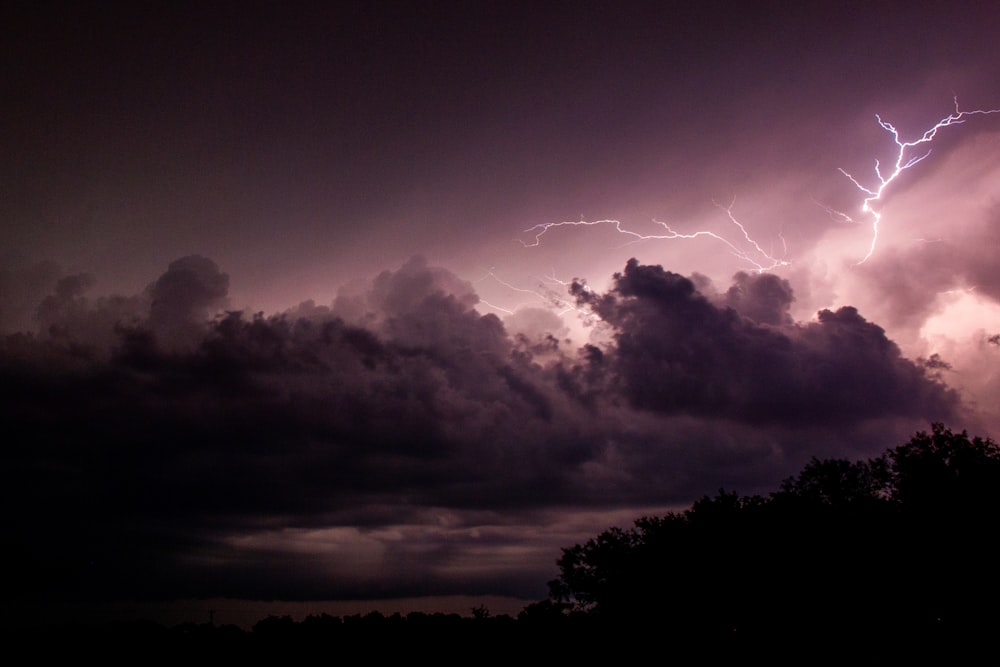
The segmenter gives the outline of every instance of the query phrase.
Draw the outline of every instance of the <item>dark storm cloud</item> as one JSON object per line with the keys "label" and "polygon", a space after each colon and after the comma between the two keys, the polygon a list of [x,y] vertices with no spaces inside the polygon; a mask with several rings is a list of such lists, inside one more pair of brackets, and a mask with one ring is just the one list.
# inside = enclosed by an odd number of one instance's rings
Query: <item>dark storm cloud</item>
{"label": "dark storm cloud", "polygon": [[210,315],[225,305],[229,284],[229,276],[220,272],[215,262],[200,256],[188,256],[172,262],[165,273],[148,289],[151,301],[149,323],[151,328],[165,339],[175,343],[193,342],[198,338],[202,324]]}
{"label": "dark storm cloud", "polygon": [[633,406],[669,414],[697,414],[754,422],[844,422],[882,415],[921,415],[953,404],[957,399],[925,375],[922,369],[904,358],[880,327],[866,321],[853,307],[820,311],[817,322],[792,326],[787,310],[793,298],[788,283],[770,275],[754,278],[739,273],[725,300],[736,308],[716,306],[685,277],[631,260],[622,274],[616,274],[614,290],[603,296],[576,289],[580,302],[591,305],[602,318],[616,328],[614,351],[607,365]]}
{"label": "dark storm cloud", "polygon": [[733,277],[733,284],[726,292],[725,304],[744,317],[762,324],[779,325],[787,325],[793,323],[789,310],[794,298],[790,282],[772,274],[749,274],[741,271]]}
{"label": "dark storm cloud", "polygon": [[[156,563],[189,542],[202,543],[218,533],[271,522],[312,525],[345,508],[393,506],[397,520],[405,521],[409,506],[518,506],[549,502],[568,493],[566,474],[598,444],[575,425],[555,426],[555,418],[571,421],[544,383],[543,370],[515,354],[498,319],[471,310],[472,292],[453,276],[418,259],[378,277],[364,298],[372,328],[357,327],[313,307],[318,317],[243,317],[235,312],[207,324],[208,308],[225,296],[226,278],[205,258],[178,260],[148,289],[148,319],[110,321],[108,303],[143,301],[107,298],[90,301],[81,296],[85,279],[65,278],[44,302],[47,328],[59,333],[4,340],[4,419],[17,434],[8,452],[7,507],[26,506],[32,509],[17,521],[20,542],[76,562],[110,561],[115,577],[146,577],[134,590],[163,587],[159,574],[129,573],[129,562]],[[109,350],[96,347],[95,322],[116,342]],[[175,341],[201,330],[197,347],[178,347]],[[445,293],[437,285],[451,285],[458,293]]]}
{"label": "dark storm cloud", "polygon": [[149,308],[148,295],[125,296],[115,295],[92,298],[87,295],[95,280],[90,274],[75,274],[59,278],[52,293],[42,299],[35,310],[34,317],[39,336],[94,355],[106,356],[118,341],[118,328],[124,326],[136,326],[147,319]]}
{"label": "dark storm cloud", "polygon": [[141,293],[133,296],[114,295],[92,298],[87,295],[96,279],[88,274],[65,275],[57,280],[51,292],[40,301],[34,309],[33,318],[40,336],[55,339],[87,348],[94,354],[105,354],[113,350],[120,337],[121,328],[141,329],[155,338],[163,348],[195,347],[205,335],[208,322],[227,302],[228,276],[220,271],[214,261],[198,256],[187,256],[172,262],[164,273]]}
{"label": "dark storm cloud", "polygon": [[[848,436],[876,420],[948,411],[955,398],[902,356],[882,331],[849,308],[821,314],[818,322],[795,326],[786,321],[791,292],[781,280],[740,275],[726,297],[756,320],[704,298],[689,279],[631,261],[608,295],[578,294],[616,331],[613,343],[570,351],[509,335],[498,317],[477,313],[472,286],[418,257],[343,296],[330,309],[307,302],[275,317],[214,312],[225,302],[229,279],[203,256],[177,260],[139,296],[86,298],[86,277],[64,277],[39,309],[44,331],[5,337],[0,358],[0,414],[11,435],[4,449],[6,545],[23,571],[22,591],[48,588],[83,595],[251,595],[264,596],[393,595],[458,589],[472,581],[495,592],[530,589],[527,574],[475,562],[500,558],[488,535],[507,534],[540,550],[533,513],[683,502],[728,482],[750,487],[773,482],[804,456],[802,435]],[[483,528],[484,516],[505,530]]]}

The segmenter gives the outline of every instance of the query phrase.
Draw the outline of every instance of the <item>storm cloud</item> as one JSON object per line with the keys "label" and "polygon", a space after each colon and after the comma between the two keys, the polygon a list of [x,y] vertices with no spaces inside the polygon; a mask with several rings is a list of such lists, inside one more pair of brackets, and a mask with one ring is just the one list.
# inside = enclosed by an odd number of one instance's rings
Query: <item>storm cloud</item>
{"label": "storm cloud", "polygon": [[634,406],[664,413],[683,413],[730,418],[738,421],[838,423],[888,415],[922,416],[955,402],[946,389],[929,379],[922,368],[903,358],[899,349],[878,326],[865,320],[852,306],[818,312],[816,322],[793,324],[787,310],[793,298],[789,284],[774,276],[751,277],[741,272],[726,294],[726,302],[736,307],[714,305],[688,278],[631,260],[608,294],[599,295],[577,288],[577,297],[616,329],[614,347],[609,361],[616,383]]}
{"label": "storm cloud", "polygon": [[211,259],[195,256],[178,259],[146,289],[133,296],[84,297],[89,278],[63,277],[39,306],[38,331],[6,335],[0,348],[0,413],[11,435],[4,447],[4,543],[21,573],[15,594],[81,596],[372,597],[466,591],[538,596],[570,518],[620,509],[676,506],[724,484],[748,492],[768,487],[825,448],[876,451],[929,420],[951,417],[959,406],[957,396],[920,365],[905,359],[883,330],[849,307],[819,313],[815,322],[793,323],[787,311],[793,297],[787,282],[739,273],[727,293],[703,295],[691,279],[632,260],[604,295],[574,287],[575,298],[614,332],[606,344],[575,346],[552,335],[549,345],[509,333],[499,318],[477,312],[472,285],[419,257],[343,293],[329,307],[307,303],[273,316],[224,310],[229,280]]}

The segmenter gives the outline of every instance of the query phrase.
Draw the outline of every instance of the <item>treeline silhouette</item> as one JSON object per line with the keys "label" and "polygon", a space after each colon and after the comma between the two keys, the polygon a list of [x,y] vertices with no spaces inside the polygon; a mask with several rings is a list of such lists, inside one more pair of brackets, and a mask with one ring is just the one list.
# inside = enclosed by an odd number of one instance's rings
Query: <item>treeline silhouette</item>
{"label": "treeline silhouette", "polygon": [[679,637],[730,638],[726,641],[811,639],[815,642],[899,642],[911,645],[992,639],[1000,628],[1000,572],[997,533],[1000,517],[1000,449],[994,442],[954,432],[936,423],[930,433],[921,432],[905,444],[866,461],[812,460],[798,475],[788,479],[770,496],[741,496],[721,490],[713,497],[704,497],[685,512],[638,519],[631,530],[613,528],[584,543],[565,549],[558,563],[560,576],[550,583],[551,606],[597,618],[608,626],[655,627]]}
{"label": "treeline silhouette", "polygon": [[878,646],[888,660],[937,648],[952,656],[961,646],[989,644],[1000,627],[1000,573],[997,538],[1000,515],[1000,448],[992,441],[954,432],[936,423],[930,432],[919,432],[908,442],[865,461],[815,459],[768,496],[743,496],[724,490],[695,502],[688,511],[638,519],[632,529],[611,528],[584,543],[563,549],[548,599],[529,605],[516,616],[492,616],[485,607],[473,608],[469,617],[449,614],[310,616],[299,623],[288,616],[261,619],[249,632],[233,626],[187,624],[168,629],[151,623],[36,630],[32,636],[41,645],[51,636],[72,637],[77,646],[156,646],[163,650],[221,650],[227,656],[257,657],[271,651],[325,647],[365,650],[372,658],[432,654],[440,661],[474,654],[511,657],[546,646],[563,657],[587,658],[610,641],[620,640],[618,659],[650,640],[677,651],[697,649],[703,657],[735,650],[805,645],[828,654]]}

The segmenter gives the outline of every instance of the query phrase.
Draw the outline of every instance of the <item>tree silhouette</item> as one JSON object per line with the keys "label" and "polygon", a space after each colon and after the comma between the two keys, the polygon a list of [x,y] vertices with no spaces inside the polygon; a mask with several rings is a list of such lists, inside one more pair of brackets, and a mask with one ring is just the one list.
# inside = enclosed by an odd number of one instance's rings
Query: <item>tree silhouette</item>
{"label": "tree silhouette", "polygon": [[695,502],[687,512],[638,519],[632,529],[612,528],[583,543],[565,549],[557,563],[560,575],[549,584],[552,603],[611,623],[652,624],[685,636],[748,634],[759,636],[789,635],[818,637],[847,636],[941,637],[980,631],[1000,618],[991,606],[1000,592],[1000,576],[993,565],[1000,552],[994,544],[993,529],[1000,517],[1000,449],[993,441],[953,432],[941,424],[933,424],[931,433],[919,432],[908,442],[867,461],[813,460],[767,497],[742,497],[724,490]]}

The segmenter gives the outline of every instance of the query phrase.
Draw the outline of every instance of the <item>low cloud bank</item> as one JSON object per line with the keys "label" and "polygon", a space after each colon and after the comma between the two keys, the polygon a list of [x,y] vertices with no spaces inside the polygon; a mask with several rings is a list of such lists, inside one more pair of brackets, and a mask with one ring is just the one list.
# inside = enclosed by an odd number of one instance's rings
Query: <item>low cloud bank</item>
{"label": "low cloud bank", "polygon": [[[605,512],[681,505],[723,485],[747,493],[770,488],[813,455],[866,455],[902,441],[930,421],[955,417],[960,401],[927,367],[905,359],[883,330],[850,307],[821,312],[815,322],[795,323],[788,312],[794,297],[788,283],[774,276],[739,274],[725,291],[632,259],[604,295],[573,286],[572,295],[611,328],[610,343],[570,349],[553,321],[553,337],[511,335],[499,318],[474,311],[478,298],[470,284],[418,257],[323,306],[308,302],[272,317],[226,311],[229,278],[207,257],[177,259],[145,290],[133,296],[89,297],[87,276],[42,276],[54,286],[34,309],[37,331],[0,338],[0,413],[11,435],[3,448],[5,545],[21,575],[13,595],[43,594],[85,598],[211,596],[306,599],[464,593],[542,596],[560,547],[574,540],[564,526],[577,526],[581,537],[604,527]],[[537,313],[528,318],[536,329],[549,320]]]}

